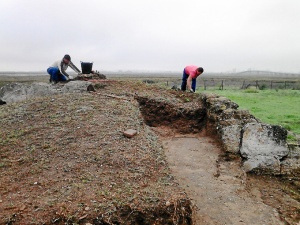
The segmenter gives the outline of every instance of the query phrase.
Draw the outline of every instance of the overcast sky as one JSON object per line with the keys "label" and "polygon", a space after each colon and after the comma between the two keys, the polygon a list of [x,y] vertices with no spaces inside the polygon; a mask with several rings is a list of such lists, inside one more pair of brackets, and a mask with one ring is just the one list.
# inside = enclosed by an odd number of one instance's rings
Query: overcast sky
{"label": "overcast sky", "polygon": [[294,72],[300,73],[300,0],[294,0],[159,0],[0,0],[0,41],[1,45],[0,54],[0,71],[36,71],[45,70],[56,60],[61,59],[65,53],[70,54],[75,65],[80,66],[80,61],[94,61],[94,69],[103,70],[156,70],[180,71],[187,65],[192,64],[204,67],[204,71],[213,72],[242,71],[250,69]]}

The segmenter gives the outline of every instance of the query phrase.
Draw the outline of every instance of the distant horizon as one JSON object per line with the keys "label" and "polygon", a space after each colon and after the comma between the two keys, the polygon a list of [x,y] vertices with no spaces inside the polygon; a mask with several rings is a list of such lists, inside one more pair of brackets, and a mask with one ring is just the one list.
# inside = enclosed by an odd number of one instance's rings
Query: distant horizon
{"label": "distant horizon", "polygon": [[[300,70],[298,73],[286,71],[281,71],[265,70],[247,69],[249,70],[235,71],[223,71],[219,72],[213,71],[204,71],[204,74],[234,74],[245,73],[250,72],[248,73],[259,72],[271,73],[286,74],[291,74],[300,75]],[[106,70],[102,69],[104,70],[98,70],[96,71],[111,73],[179,73],[179,71],[171,70],[149,70],[129,69],[120,69],[110,70]],[[0,69],[0,75],[2,75],[5,73],[36,73],[45,73],[47,74],[46,70],[39,70],[25,71],[20,70],[12,71],[1,71]],[[74,73],[73,71],[69,70],[67,71],[70,73]]]}

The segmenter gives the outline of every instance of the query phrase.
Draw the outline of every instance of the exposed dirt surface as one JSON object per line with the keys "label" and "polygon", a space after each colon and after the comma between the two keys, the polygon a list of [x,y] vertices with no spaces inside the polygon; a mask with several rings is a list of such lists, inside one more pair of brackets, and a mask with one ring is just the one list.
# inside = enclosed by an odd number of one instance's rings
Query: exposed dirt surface
{"label": "exposed dirt surface", "polygon": [[187,190],[188,194],[194,201],[198,209],[195,218],[198,224],[283,224],[280,220],[277,212],[271,207],[264,204],[261,199],[252,198],[245,189],[246,177],[237,162],[227,163],[219,162],[220,149],[211,138],[203,137],[175,137],[164,140],[164,146],[166,146],[168,159],[172,170],[179,183]]}
{"label": "exposed dirt surface", "polygon": [[287,224],[300,224],[300,191],[299,187],[300,185],[299,181],[294,180],[290,179],[284,179],[273,177],[262,176],[258,175],[248,174],[247,181],[247,185],[246,189],[250,194],[253,198],[262,199],[264,203],[276,209],[280,216],[283,221]]}
{"label": "exposed dirt surface", "polygon": [[141,106],[141,111],[143,115],[145,121],[148,125],[152,127],[163,126],[167,126],[172,128],[176,130],[181,133],[199,133],[205,126],[205,118],[206,114],[204,106],[201,104],[201,100],[198,101],[198,104],[192,103],[190,104],[186,103],[185,107],[181,107],[177,104],[169,103],[159,100],[150,100],[146,97],[141,97],[137,96],[136,98]]}
{"label": "exposed dirt surface", "polygon": [[[96,92],[90,93],[57,95],[1,106],[0,115],[0,224],[142,224],[170,225],[215,224],[296,224],[299,220],[299,191],[292,180],[287,183],[273,177],[248,176],[240,170],[239,158],[223,156],[222,151],[214,139],[206,137],[204,128],[205,112],[199,95],[172,91],[139,82],[127,82],[97,81]],[[138,131],[137,135],[131,139],[124,137],[123,132],[128,129],[134,129]],[[147,111],[142,104],[152,99],[151,111]],[[189,196],[197,207],[193,209]],[[153,121],[151,125],[151,116],[156,116]]]}

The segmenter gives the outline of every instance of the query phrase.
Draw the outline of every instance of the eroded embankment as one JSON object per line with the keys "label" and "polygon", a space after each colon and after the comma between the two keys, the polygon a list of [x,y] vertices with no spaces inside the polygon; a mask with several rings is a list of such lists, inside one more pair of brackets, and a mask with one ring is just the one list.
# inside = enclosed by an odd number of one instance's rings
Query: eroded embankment
{"label": "eroded embankment", "polygon": [[141,112],[145,121],[149,126],[154,127],[163,126],[167,126],[175,130],[180,133],[198,133],[202,131],[205,127],[206,123],[206,110],[201,101],[198,102],[181,104],[181,105],[169,103],[165,101],[159,101],[155,99],[150,99],[146,97],[136,96],[136,98],[139,103]]}

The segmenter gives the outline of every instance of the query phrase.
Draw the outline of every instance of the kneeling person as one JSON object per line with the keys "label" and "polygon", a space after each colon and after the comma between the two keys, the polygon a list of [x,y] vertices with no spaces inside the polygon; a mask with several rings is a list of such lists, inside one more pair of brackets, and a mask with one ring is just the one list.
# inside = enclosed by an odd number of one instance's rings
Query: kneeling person
{"label": "kneeling person", "polygon": [[197,77],[201,75],[204,71],[202,67],[199,67],[192,65],[188,66],[187,66],[184,68],[182,80],[181,90],[184,91],[185,91],[187,87],[190,92],[195,92],[196,88],[196,81]]}
{"label": "kneeling person", "polygon": [[76,73],[81,74],[81,71],[72,63],[70,55],[65,55],[62,60],[59,60],[53,63],[47,70],[47,71],[50,76],[50,82],[55,81],[53,82],[66,81],[73,78],[67,74],[66,71],[69,65]]}

